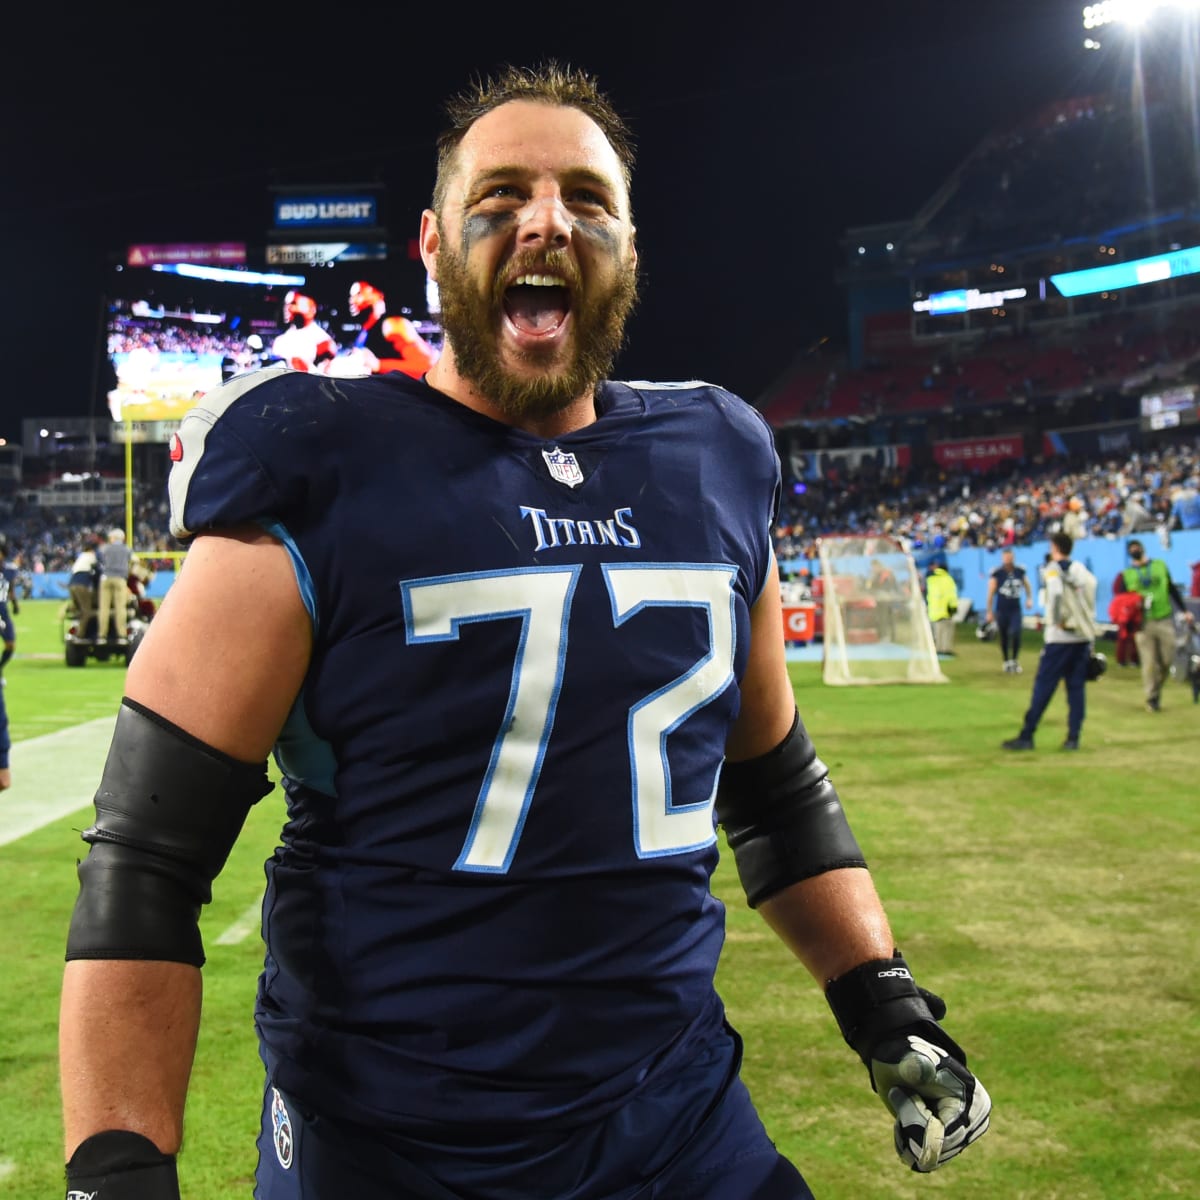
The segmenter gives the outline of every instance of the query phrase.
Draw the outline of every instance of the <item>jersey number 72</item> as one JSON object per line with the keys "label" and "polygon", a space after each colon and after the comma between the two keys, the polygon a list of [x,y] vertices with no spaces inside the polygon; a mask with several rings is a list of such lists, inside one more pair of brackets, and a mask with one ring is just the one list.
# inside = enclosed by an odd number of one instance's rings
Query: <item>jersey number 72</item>
{"label": "jersey number 72", "polygon": [[[454,866],[463,871],[503,873],[509,869],[532,804],[553,723],[567,659],[570,609],[582,565],[471,573],[402,582],[401,587],[408,643],[456,641],[464,623],[520,618],[521,624],[505,714],[493,746],[463,848]],[[646,607],[693,607],[707,613],[709,651],[682,674],[630,706],[627,727],[632,789],[632,834],[636,853],[642,858],[679,853],[709,845],[715,840],[712,812],[716,784],[705,801],[675,807],[665,744],[670,733],[725,689],[734,678],[734,568],[719,565],[677,564],[600,565],[611,602],[614,627],[619,627]]]}

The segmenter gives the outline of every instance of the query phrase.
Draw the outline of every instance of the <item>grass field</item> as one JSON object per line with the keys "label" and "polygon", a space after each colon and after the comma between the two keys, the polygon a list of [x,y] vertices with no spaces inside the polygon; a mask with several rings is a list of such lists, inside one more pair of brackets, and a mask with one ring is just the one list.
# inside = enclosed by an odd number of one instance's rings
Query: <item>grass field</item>
{"label": "grass field", "polygon": [[[1028,699],[1036,647],[1026,647],[1024,676],[1001,674],[999,650],[963,631],[943,687],[825,688],[816,663],[792,666],[798,701],[867,854],[902,948],[922,983],[947,997],[947,1027],[962,1042],[995,1101],[992,1130],[976,1147],[932,1177],[918,1177],[901,1168],[891,1146],[890,1121],[814,986],[743,903],[730,862],[723,858],[714,886],[729,907],[729,939],[718,982],[734,1023],[747,1038],[745,1078],[780,1148],[800,1165],[819,1200],[946,1196],[988,1200],[1194,1197],[1200,1194],[1200,810],[1195,783],[1200,712],[1184,683],[1170,684],[1161,715],[1143,713],[1137,672],[1114,668],[1090,689],[1081,753],[1061,754],[1066,705],[1059,694],[1045,717],[1036,754],[1005,755],[998,742],[1015,734]],[[65,932],[76,889],[74,867],[89,809],[82,807],[0,847],[0,891],[6,915],[0,945],[0,1200],[61,1196],[61,1141],[56,1072],[57,1005]],[[186,1200],[250,1196],[261,1086],[250,1014],[262,947],[249,921],[282,816],[278,791],[255,809],[205,912],[206,1003],[180,1170]],[[14,783],[0,806],[54,800],[39,793],[39,773],[77,767],[87,796],[98,781],[103,750],[63,763],[50,734],[115,714],[125,670],[117,663],[64,667],[54,602],[26,602],[18,619],[18,655],[7,669]]]}

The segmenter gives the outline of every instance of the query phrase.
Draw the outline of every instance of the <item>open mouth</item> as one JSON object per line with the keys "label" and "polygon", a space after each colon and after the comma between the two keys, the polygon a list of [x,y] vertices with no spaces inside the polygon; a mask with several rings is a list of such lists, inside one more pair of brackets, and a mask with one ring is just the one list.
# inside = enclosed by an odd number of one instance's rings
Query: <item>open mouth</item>
{"label": "open mouth", "polygon": [[570,312],[570,290],[561,276],[546,274],[526,274],[517,277],[505,291],[503,301],[504,312],[510,324],[519,334],[540,338],[551,337],[562,328]]}

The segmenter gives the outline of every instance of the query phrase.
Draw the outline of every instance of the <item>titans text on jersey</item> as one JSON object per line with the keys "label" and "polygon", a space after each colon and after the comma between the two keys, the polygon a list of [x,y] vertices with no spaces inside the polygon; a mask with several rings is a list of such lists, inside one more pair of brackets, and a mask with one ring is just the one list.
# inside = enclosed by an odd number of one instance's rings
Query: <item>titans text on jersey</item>
{"label": "titans text on jersey", "polygon": [[708,885],[717,857],[712,799],[749,649],[749,612],[768,577],[780,471],[770,430],[750,405],[711,385],[601,384],[595,422],[549,443],[469,409],[403,374],[346,380],[273,369],[237,377],[207,396],[183,421],[170,481],[173,532],[182,537],[257,521],[287,545],[315,633],[309,674],[275,750],[288,798],[288,819],[268,867],[257,1022],[273,1080],[285,1091],[380,1128],[548,1123],[567,1127],[602,1118],[636,1086],[688,1055],[724,1018],[713,984],[725,918]]}
{"label": "titans text on jersey", "polygon": [[544,509],[521,506],[521,516],[531,519],[536,538],[535,550],[578,545],[602,545],[621,546],[635,549],[641,547],[641,539],[632,521],[632,508],[619,508],[607,519],[582,519],[571,517],[549,517]]}

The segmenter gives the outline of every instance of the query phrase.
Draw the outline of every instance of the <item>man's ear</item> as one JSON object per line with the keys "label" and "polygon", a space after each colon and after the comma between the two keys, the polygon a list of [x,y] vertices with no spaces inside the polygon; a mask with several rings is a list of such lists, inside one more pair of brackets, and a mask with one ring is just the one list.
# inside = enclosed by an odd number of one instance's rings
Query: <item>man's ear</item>
{"label": "man's ear", "polygon": [[434,282],[438,282],[437,269],[437,259],[440,248],[440,228],[437,215],[432,209],[425,209],[422,214],[419,237],[420,252],[422,260],[430,277]]}

